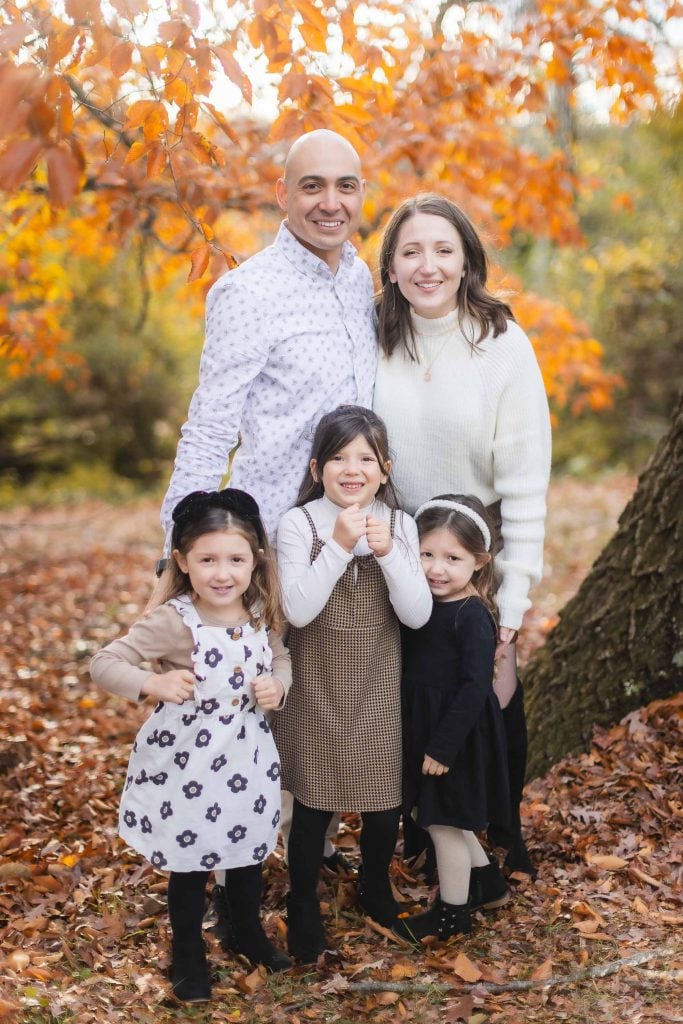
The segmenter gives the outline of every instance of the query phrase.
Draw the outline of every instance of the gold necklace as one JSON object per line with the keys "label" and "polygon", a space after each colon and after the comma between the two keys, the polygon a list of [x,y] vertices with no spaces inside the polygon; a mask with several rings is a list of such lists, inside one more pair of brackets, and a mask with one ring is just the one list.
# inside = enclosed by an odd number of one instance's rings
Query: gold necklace
{"label": "gold necklace", "polygon": [[436,354],[427,366],[423,374],[424,381],[429,382],[432,378],[431,370],[448,343],[449,337],[453,334],[453,330],[451,327],[448,331],[440,332],[446,335],[446,339],[442,344]]}

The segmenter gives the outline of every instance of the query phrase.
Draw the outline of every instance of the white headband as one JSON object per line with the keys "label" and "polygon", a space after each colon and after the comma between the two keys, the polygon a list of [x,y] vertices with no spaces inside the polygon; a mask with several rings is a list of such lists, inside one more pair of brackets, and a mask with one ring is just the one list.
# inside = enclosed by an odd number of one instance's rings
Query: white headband
{"label": "white headband", "polygon": [[475,511],[463,504],[445,499],[435,499],[426,502],[421,505],[414,514],[414,518],[417,520],[421,514],[431,508],[444,508],[459,512],[474,522],[482,534],[485,544],[485,550],[489,552],[491,545],[491,537],[489,529],[483,518]]}

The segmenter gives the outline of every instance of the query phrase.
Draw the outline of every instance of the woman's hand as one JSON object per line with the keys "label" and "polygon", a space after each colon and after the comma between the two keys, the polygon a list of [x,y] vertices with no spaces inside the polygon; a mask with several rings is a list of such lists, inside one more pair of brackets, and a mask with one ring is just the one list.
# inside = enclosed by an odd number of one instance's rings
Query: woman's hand
{"label": "woman's hand", "polygon": [[449,772],[449,767],[435,760],[428,755],[424,755],[422,770],[422,774],[434,776],[442,776]]}
{"label": "woman's hand", "polygon": [[344,550],[351,553],[360,539],[366,532],[365,516],[360,510],[359,504],[356,503],[340,511],[335,522],[332,537]]}
{"label": "woman's hand", "polygon": [[153,697],[158,700],[180,704],[193,697],[194,692],[195,676],[191,671],[178,669],[159,674],[153,673],[144,680],[140,691],[142,695]]}
{"label": "woman's hand", "polygon": [[377,518],[371,515],[367,515],[366,520],[366,537],[369,546],[376,557],[381,557],[389,553],[393,547],[393,543],[389,524],[385,520]]}
{"label": "woman's hand", "polygon": [[284,685],[277,677],[263,675],[255,678],[251,684],[256,701],[260,708],[265,711],[274,710],[280,707],[284,696]]}

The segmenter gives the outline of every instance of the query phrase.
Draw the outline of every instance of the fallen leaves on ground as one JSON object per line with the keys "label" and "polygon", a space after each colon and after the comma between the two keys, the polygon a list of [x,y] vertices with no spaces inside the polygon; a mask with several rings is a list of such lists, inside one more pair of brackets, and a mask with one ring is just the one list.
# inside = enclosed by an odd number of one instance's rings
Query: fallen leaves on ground
{"label": "fallen leaves on ground", "polygon": [[[322,891],[332,949],[317,965],[270,977],[225,953],[207,932],[216,982],[211,1006],[191,1009],[172,1003],[164,973],[168,957],[166,879],[124,846],[116,834],[117,807],[131,740],[146,711],[100,693],[89,683],[88,657],[141,613],[150,589],[150,568],[157,554],[156,505],[150,502],[124,508],[89,507],[4,515],[3,600],[0,706],[5,727],[0,746],[0,1022],[34,1024],[193,1020],[285,1023],[405,1020],[481,1024],[564,1021],[683,1022],[682,991],[683,780],[681,766],[682,698],[652,704],[596,735],[588,753],[565,759],[527,787],[523,822],[540,877],[511,876],[514,898],[494,915],[476,914],[473,935],[417,951],[398,945],[368,925],[355,904],[355,880],[324,873]],[[280,849],[266,864],[265,927],[280,944],[284,939],[283,911],[287,880]],[[576,529],[593,536],[593,557],[610,525],[605,494],[591,503],[585,495],[575,506]],[[396,859],[393,882],[409,910],[434,896],[413,869]],[[563,595],[579,582],[574,562],[564,570],[560,541],[551,543],[552,577],[543,581],[547,594]],[[345,855],[358,864],[358,819],[348,816],[340,839]],[[558,516],[567,508],[567,494],[550,494]],[[633,962],[603,976],[595,973],[630,957]]]}

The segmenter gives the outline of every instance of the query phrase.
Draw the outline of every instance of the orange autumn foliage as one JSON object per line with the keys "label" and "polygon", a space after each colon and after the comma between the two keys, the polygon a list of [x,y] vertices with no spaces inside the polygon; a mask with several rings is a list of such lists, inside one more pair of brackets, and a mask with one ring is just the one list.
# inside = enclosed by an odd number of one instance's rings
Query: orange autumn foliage
{"label": "orange autumn foliage", "polygon": [[[578,185],[554,116],[558,89],[572,106],[577,85],[587,79],[610,89],[611,115],[618,120],[663,101],[655,60],[662,39],[647,29],[648,0],[541,1],[513,15],[494,3],[444,4],[431,23],[424,7],[386,0],[364,4],[331,0],[158,0],[152,14],[145,0],[63,0],[9,0],[0,11],[0,189],[6,198],[0,210],[0,348],[8,373],[61,373],[69,342],[61,322],[70,297],[68,276],[58,273],[68,257],[91,253],[102,261],[135,238],[158,281],[175,274],[183,261],[194,296],[219,274],[263,244],[263,225],[274,221],[273,187],[288,143],[302,131],[326,126],[344,134],[361,151],[369,184],[366,206],[366,256],[390,210],[405,196],[427,188],[447,192],[502,247],[521,233],[565,245],[579,241],[575,203]],[[556,405],[600,407],[608,403],[616,380],[601,370],[599,347],[586,329],[558,308],[524,295],[514,308],[536,343],[549,391]],[[267,87],[277,96],[271,124],[257,102]],[[681,0],[671,0],[667,15],[683,14]]]}

